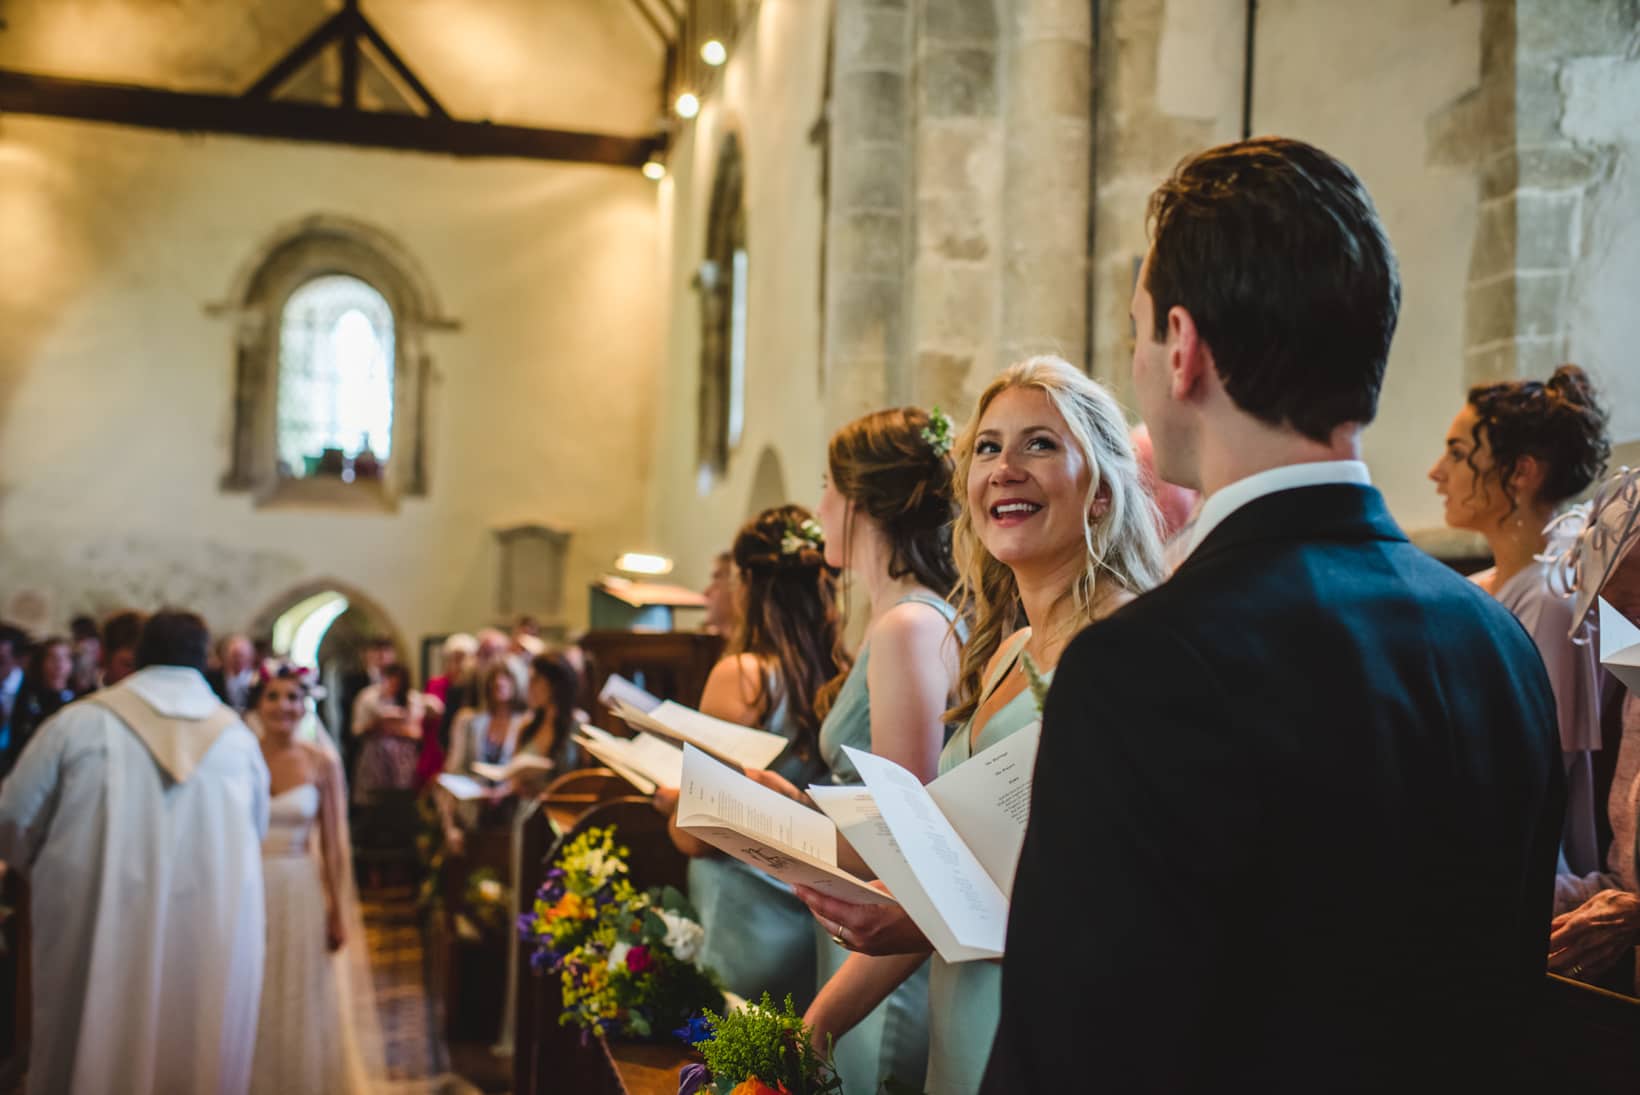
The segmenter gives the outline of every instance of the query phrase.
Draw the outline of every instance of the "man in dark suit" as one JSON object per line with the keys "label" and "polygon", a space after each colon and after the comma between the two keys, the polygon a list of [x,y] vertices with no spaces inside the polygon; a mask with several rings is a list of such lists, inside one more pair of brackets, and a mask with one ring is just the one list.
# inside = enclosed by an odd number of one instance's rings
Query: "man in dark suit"
{"label": "man in dark suit", "polygon": [[1057,1091],[1280,1092],[1483,1090],[1509,1073],[1543,981],[1562,792],[1552,693],[1533,645],[1508,611],[1406,541],[1359,461],[1361,429],[1373,418],[1400,299],[1396,261],[1365,187],[1345,165],[1301,142],[1262,138],[1212,149],[1183,163],[1151,199],[1152,244],[1134,292],[1134,384],[1163,479],[1200,490],[1206,498],[1176,576],[1078,637],[1061,660],[1046,707],[1029,827],[1014,889],[1004,969],[1003,1015],[982,1089],[991,1095]]}

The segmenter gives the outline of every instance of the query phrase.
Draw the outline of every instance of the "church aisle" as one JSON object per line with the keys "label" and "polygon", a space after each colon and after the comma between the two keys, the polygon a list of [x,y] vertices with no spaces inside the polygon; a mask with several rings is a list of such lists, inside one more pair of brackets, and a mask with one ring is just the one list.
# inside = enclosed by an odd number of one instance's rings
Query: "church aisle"
{"label": "church aisle", "polygon": [[451,1050],[443,1043],[441,1007],[427,991],[425,949],[410,887],[388,886],[360,892],[375,993],[392,1095],[476,1095],[480,1092],[506,1090],[491,1081],[506,1072],[505,1061],[491,1066],[468,1047],[455,1047],[458,1064],[472,1078],[450,1071]]}

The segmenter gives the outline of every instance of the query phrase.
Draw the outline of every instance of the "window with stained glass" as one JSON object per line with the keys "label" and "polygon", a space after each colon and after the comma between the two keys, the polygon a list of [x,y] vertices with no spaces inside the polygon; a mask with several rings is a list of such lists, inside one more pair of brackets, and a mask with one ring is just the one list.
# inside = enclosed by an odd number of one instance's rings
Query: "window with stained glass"
{"label": "window with stained glass", "polygon": [[276,416],[277,453],[280,475],[287,477],[333,476],[344,479],[377,477],[392,448],[394,392],[394,316],[386,298],[366,281],[350,276],[333,274],[310,279],[289,295],[280,319]]}

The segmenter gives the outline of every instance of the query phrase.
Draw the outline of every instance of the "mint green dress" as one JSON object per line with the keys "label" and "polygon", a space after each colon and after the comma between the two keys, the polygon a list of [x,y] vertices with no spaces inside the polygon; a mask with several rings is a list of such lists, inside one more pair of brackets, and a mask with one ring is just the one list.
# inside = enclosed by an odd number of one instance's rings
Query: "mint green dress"
{"label": "mint green dress", "polygon": [[[891,1076],[917,1090],[924,1090],[928,1034],[928,967],[926,963],[835,1045],[835,1060],[845,1095],[874,1095],[884,1077]],[[835,784],[848,785],[863,782],[843,750],[844,745],[869,752],[872,747],[868,682],[869,640],[863,646],[820,730],[820,751]],[[834,944],[827,933],[811,920],[818,957],[819,984],[823,984],[840,969],[850,952]],[[914,593],[901,600],[927,604],[950,621],[955,621],[955,608],[932,594]]]}
{"label": "mint green dress", "polygon": [[[687,874],[689,896],[701,918],[705,934],[697,964],[718,973],[729,991],[755,1003],[766,990],[777,1006],[789,993],[801,1015],[817,991],[814,919],[789,886],[727,855],[690,859]],[[804,758],[790,745],[769,767],[800,788],[825,778],[826,766],[818,757]],[[764,728],[795,742],[799,729],[783,697]]]}
{"label": "mint green dress", "polygon": [[[978,1092],[1000,1017],[1001,964],[985,961],[950,964],[936,954],[930,958],[929,999],[930,1008],[927,1090],[942,1095],[971,1095]],[[970,747],[971,722],[965,725],[948,741],[938,760],[941,775],[1041,718],[1032,692],[1028,687],[991,715]],[[1016,632],[1004,648],[1006,652],[991,676],[983,684],[981,704],[1005,677],[1019,657],[1029,636],[1029,628]],[[1043,678],[1051,680],[1051,670]]]}

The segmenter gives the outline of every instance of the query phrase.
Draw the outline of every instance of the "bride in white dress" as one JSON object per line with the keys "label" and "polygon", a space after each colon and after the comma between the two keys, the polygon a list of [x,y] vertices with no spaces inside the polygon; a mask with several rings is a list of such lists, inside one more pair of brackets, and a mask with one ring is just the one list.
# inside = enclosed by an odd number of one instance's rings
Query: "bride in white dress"
{"label": "bride in white dress", "polygon": [[362,926],[351,878],[344,781],[340,759],[326,741],[304,741],[296,735],[307,705],[303,673],[290,665],[271,665],[263,670],[253,701],[270,776],[270,823],[262,852],[267,911],[267,950],[251,1089],[252,1094],[305,1092],[347,1095],[369,1091],[384,1073]]}

